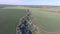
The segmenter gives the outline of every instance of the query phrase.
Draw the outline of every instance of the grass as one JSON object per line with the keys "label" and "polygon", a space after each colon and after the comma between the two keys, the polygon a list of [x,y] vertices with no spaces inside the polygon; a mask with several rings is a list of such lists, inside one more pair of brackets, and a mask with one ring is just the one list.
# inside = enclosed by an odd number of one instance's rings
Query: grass
{"label": "grass", "polygon": [[22,9],[0,9],[0,34],[16,34],[16,26],[18,22],[19,18],[20,18],[25,15],[26,15],[26,11]]}
{"label": "grass", "polygon": [[[57,12],[49,12],[48,10],[45,10],[43,8],[41,9],[41,8],[28,8],[28,7],[17,7],[17,8],[16,7],[14,8],[13,6],[12,9],[10,7],[5,7],[5,8],[0,9],[0,34],[16,34],[16,31],[15,31],[16,29],[15,29],[18,22],[18,20],[21,17],[27,14],[26,13],[25,10],[20,10],[20,9],[30,9],[31,12],[31,16],[32,18],[31,19],[33,20],[33,23],[35,23],[38,27],[40,27],[40,29],[48,32],[55,32],[55,31],[60,31],[60,13],[57,13]],[[35,34],[35,32],[34,31],[32,31],[33,34]],[[10,9],[9,8],[10,8]],[[16,9],[15,8],[16,8]]]}
{"label": "grass", "polygon": [[42,10],[40,9],[31,9],[31,11],[34,23],[39,26],[42,30],[50,32],[60,31],[60,13],[52,12],[50,12],[46,10],[46,12],[43,8]]}

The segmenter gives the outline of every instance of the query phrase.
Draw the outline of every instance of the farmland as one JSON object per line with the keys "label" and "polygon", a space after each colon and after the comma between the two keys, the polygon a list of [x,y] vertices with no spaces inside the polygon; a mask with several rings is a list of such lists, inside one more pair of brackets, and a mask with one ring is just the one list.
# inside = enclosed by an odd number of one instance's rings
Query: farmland
{"label": "farmland", "polygon": [[[18,24],[19,18],[20,18],[26,15],[26,13],[25,9],[29,9],[31,12],[31,16],[32,24],[33,22],[36,26],[37,24],[37,28],[38,27],[42,30],[48,32],[60,32],[60,7],[47,7],[49,8],[45,7],[40,7],[38,8],[33,6],[31,7],[27,6],[29,7],[26,6],[24,7],[5,7],[1,9],[0,10],[0,34],[16,34],[16,25]],[[44,34],[43,31],[42,33]],[[35,33],[34,31],[33,33]]]}
{"label": "farmland", "polygon": [[[60,32],[60,13],[58,11],[60,11],[60,10],[57,9],[57,10],[55,10],[55,11],[57,11],[57,12],[52,12],[52,11],[54,11],[53,9],[52,10],[49,9],[49,10],[47,9],[45,10],[44,8],[41,9],[41,8],[34,8],[34,9],[31,9],[32,17],[34,18],[32,19],[34,24],[35,23],[38,27],[40,27],[40,29],[44,30],[44,31],[47,31],[47,32]],[[53,8],[56,9],[56,8]],[[50,12],[51,11],[51,12]]]}
{"label": "farmland", "polygon": [[0,34],[16,34],[16,25],[20,22],[18,22],[20,18],[24,16],[25,14],[26,16],[26,11],[23,9],[0,9]]}

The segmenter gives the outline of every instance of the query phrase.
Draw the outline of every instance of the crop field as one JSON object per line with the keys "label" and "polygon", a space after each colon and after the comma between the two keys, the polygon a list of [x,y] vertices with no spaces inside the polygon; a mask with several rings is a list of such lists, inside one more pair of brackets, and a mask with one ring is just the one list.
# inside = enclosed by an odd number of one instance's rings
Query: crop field
{"label": "crop field", "polygon": [[[31,14],[33,22],[34,23],[39,27],[40,27],[40,29],[44,30],[42,31],[51,32],[60,32],[60,13],[56,12],[51,12],[47,10],[41,9],[40,8],[38,9],[34,8],[36,9],[31,9],[32,16]],[[51,11],[52,11],[52,10],[51,9]]]}
{"label": "crop field", "polygon": [[26,15],[26,11],[23,9],[0,9],[0,34],[16,34],[16,26],[18,23],[19,18],[24,17],[22,16]]}
{"label": "crop field", "polygon": [[[12,7],[5,7],[5,8],[0,9],[0,34],[16,34],[16,26],[18,24],[19,18],[23,17],[24,15],[26,15],[26,11],[22,9],[29,9],[31,11],[31,19],[32,19],[32,21],[34,24],[37,25],[37,27],[39,27],[42,30],[46,32],[52,32],[53,33],[53,32],[60,32],[60,8],[59,7],[58,8],[57,7],[56,8],[32,8],[32,7],[17,7],[17,8],[15,7],[12,8]],[[34,31],[33,33],[35,33]],[[11,8],[9,9],[9,8]],[[44,34],[44,32],[43,33]],[[16,9],[15,9],[16,8]],[[18,9],[17,8],[18,8]],[[46,34],[46,33],[45,34]],[[60,34],[60,33],[59,34]]]}

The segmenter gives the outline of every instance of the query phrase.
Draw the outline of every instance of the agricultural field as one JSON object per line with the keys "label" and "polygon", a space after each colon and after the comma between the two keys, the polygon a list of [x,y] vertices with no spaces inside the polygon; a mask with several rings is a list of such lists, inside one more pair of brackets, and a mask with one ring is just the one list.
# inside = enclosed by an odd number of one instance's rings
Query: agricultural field
{"label": "agricultural field", "polygon": [[26,15],[26,10],[24,9],[0,9],[0,34],[16,34],[16,26],[19,22],[19,19]]}
{"label": "agricultural field", "polygon": [[[47,7],[49,8],[45,7],[41,7],[39,8],[31,6],[33,7],[31,7],[27,6],[29,7],[25,6],[19,6],[21,7],[17,6],[19,7],[5,7],[0,9],[0,34],[16,34],[16,25],[18,24],[19,18],[20,18],[26,15],[26,13],[25,9],[29,9],[31,13],[31,19],[33,24],[37,25],[37,28],[38,26],[40,30],[43,31],[42,34],[46,34],[47,33],[43,33],[46,32],[53,32],[51,33],[55,32],[60,32],[60,7]],[[32,32],[35,34],[35,32],[33,30]],[[50,34],[50,33],[49,33],[49,34]]]}
{"label": "agricultural field", "polygon": [[[31,14],[33,22],[34,23],[42,30],[46,32],[60,32],[60,12],[59,14],[60,11],[58,7],[58,9],[56,8],[48,8],[50,9],[46,8],[47,9],[43,8],[33,8],[35,9],[31,9],[31,12],[32,16]],[[56,10],[55,11],[55,9],[56,9]],[[54,12],[53,13],[53,11],[54,11]]]}

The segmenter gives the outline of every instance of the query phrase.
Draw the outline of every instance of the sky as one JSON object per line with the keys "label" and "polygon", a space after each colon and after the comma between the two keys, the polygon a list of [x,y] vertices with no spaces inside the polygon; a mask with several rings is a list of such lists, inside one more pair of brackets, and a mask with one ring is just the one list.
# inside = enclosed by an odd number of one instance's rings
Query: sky
{"label": "sky", "polygon": [[59,5],[60,7],[60,0],[0,0],[0,4],[6,4],[17,5]]}

